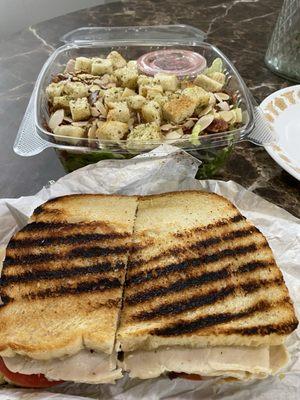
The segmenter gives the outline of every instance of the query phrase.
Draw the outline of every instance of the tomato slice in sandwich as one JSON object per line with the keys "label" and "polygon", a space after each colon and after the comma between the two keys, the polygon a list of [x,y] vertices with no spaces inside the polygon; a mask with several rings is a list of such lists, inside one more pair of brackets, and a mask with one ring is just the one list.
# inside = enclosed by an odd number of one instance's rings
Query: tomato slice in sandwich
{"label": "tomato slice in sandwich", "polygon": [[0,371],[7,379],[13,383],[18,386],[30,388],[45,388],[54,386],[59,384],[64,381],[50,381],[42,374],[36,374],[28,375],[20,373],[15,373],[10,371],[6,366],[2,358],[0,358]]}

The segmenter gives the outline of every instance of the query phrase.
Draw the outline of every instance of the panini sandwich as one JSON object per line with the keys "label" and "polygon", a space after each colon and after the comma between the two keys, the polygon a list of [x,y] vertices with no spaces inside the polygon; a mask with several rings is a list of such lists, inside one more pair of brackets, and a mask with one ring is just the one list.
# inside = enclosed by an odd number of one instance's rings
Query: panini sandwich
{"label": "panini sandwich", "polygon": [[[1,278],[1,296],[3,304],[0,308],[0,352],[4,364],[3,368],[15,374],[13,378],[22,385],[37,386],[50,386],[47,380],[55,382],[59,380],[92,383],[101,383],[112,382],[122,376],[121,369],[116,367],[117,355],[114,349],[116,331],[121,308],[123,287],[129,250],[131,245],[137,202],[137,197],[94,195],[75,195],[63,197],[47,202],[35,211],[28,225],[15,235],[8,245]],[[32,380],[19,380],[21,373],[36,378]]]}
{"label": "panini sandwich", "polygon": [[278,371],[288,360],[284,344],[285,339],[298,325],[290,298],[281,273],[275,262],[272,252],[264,236],[225,198],[211,193],[191,191],[157,195],[140,198],[134,230],[133,248],[128,261],[124,303],[117,338],[117,348],[125,352],[123,368],[129,372],[131,377],[152,378],[166,372],[173,372],[206,376],[218,376],[241,379],[263,378]]}
{"label": "panini sandwich", "polygon": [[[263,378],[278,371],[287,361],[284,339],[297,327],[298,322],[281,273],[265,238],[230,202],[218,195],[196,191],[189,191],[142,197],[130,196],[82,195],[67,196],[49,201],[35,211],[28,225],[15,235],[8,245],[1,278],[0,337],[0,369],[7,378],[20,385],[34,387],[49,386],[65,381],[91,383],[110,383],[122,377],[122,368],[133,377],[152,378],[167,372],[226,377],[241,379]],[[124,362],[117,362],[117,352],[124,351]]]}

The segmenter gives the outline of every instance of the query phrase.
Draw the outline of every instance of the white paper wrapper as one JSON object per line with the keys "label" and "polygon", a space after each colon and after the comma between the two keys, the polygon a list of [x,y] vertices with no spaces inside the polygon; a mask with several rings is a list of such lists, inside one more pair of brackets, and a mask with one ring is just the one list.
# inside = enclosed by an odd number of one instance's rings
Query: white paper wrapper
{"label": "white paper wrapper", "polygon": [[[232,181],[226,182],[210,180],[200,181],[193,179],[199,164],[198,160],[172,146],[163,145],[154,151],[127,161],[109,160],[85,167],[72,173],[43,189],[34,196],[0,200],[0,245],[5,246],[14,232],[22,227],[35,208],[49,199],[66,194],[83,193],[151,194],[177,190],[196,189],[210,191],[223,195],[233,202],[245,216],[251,220],[265,235],[274,253],[278,264],[283,272],[285,280],[299,315],[300,305],[300,221],[284,210],[264,200]],[[300,400],[300,329],[289,338],[287,345],[291,355],[290,363],[280,375],[265,380],[248,383],[224,383],[217,379],[197,382],[180,379],[170,380],[164,377],[145,381],[130,379],[126,376],[115,385],[88,385],[67,383],[46,391],[10,388],[6,386],[0,387],[0,400],[21,399],[27,400],[76,399],[96,398],[104,400],[114,399],[119,400],[197,399],[206,400],[219,399],[248,400]]]}

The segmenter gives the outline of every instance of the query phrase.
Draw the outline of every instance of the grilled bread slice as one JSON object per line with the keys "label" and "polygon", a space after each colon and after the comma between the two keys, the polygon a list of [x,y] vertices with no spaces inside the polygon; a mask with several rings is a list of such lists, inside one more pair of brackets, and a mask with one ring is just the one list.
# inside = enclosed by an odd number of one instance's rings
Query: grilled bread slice
{"label": "grilled bread slice", "polygon": [[129,249],[131,245],[134,222],[137,204],[137,197],[96,195],[73,195],[55,199],[44,204],[35,211],[29,224],[14,236],[8,245],[1,278],[1,297],[4,304],[0,308],[0,354],[10,356],[17,353],[38,359],[48,359],[76,353],[84,347],[112,354],[114,347],[115,335],[121,306],[122,294]]}
{"label": "grilled bread slice", "polygon": [[117,344],[124,351],[132,351],[138,349],[149,350],[164,346],[186,346],[191,347],[239,345],[254,346],[265,344],[274,345],[282,343],[287,335],[293,331],[298,324],[290,298],[281,273],[275,262],[272,252],[264,236],[251,222],[244,218],[233,204],[224,198],[215,194],[195,191],[162,194],[140,198],[134,231],[134,246],[128,262],[124,304],[117,336]]}

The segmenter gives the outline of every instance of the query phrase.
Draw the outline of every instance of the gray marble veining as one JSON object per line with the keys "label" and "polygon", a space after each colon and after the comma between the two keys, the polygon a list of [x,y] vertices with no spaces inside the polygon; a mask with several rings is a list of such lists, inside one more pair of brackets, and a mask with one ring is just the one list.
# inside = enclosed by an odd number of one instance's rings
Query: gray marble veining
{"label": "gray marble veining", "polygon": [[[64,174],[63,170],[53,150],[46,150],[41,154],[31,158],[22,158],[14,154],[12,148],[16,133],[24,112],[36,78],[43,64],[53,49],[60,45],[60,37],[65,33],[80,26],[144,25],[181,23],[192,25],[207,32],[209,41],[221,49],[233,62],[256,98],[260,101],[272,92],[289,85],[289,82],[274,75],[265,67],[263,59],[271,33],[282,3],[278,0],[231,0],[227,1],[213,0],[187,0],[183,2],[179,0],[125,0],[121,2],[115,2],[65,15],[30,27],[0,42],[0,135],[1,139],[0,154],[0,197],[13,197],[32,194],[38,190],[51,179],[56,179]],[[277,165],[262,148],[246,143],[241,143],[236,148],[226,167],[216,178],[228,180],[232,179],[251,189],[256,193],[300,217],[300,183],[290,176]]]}

